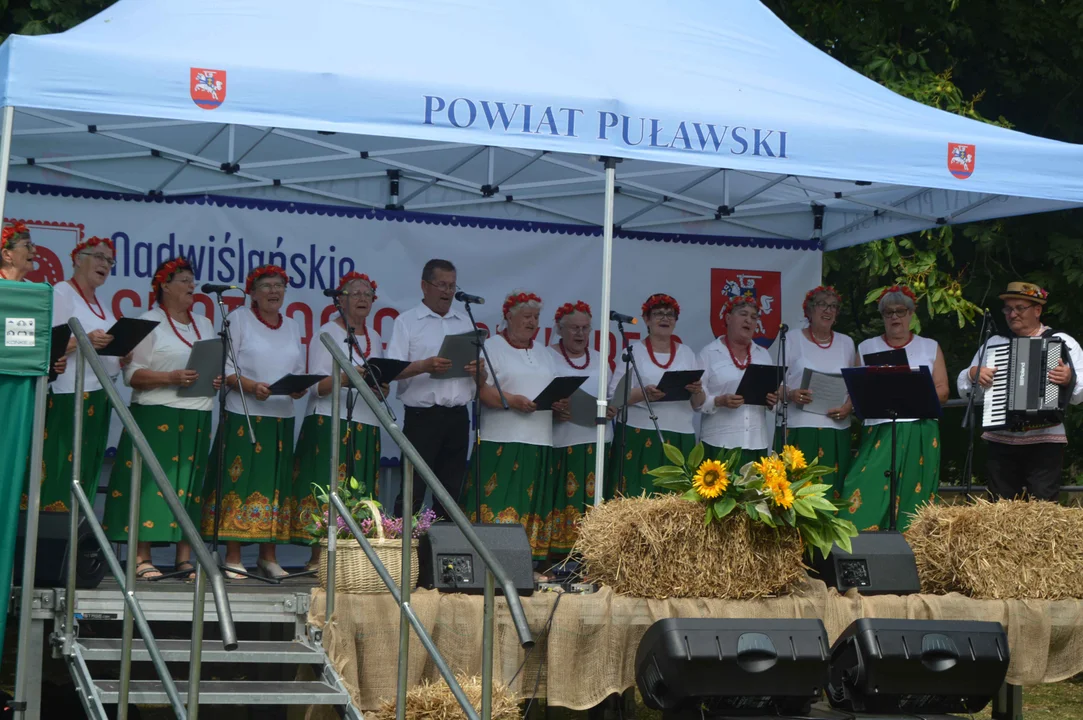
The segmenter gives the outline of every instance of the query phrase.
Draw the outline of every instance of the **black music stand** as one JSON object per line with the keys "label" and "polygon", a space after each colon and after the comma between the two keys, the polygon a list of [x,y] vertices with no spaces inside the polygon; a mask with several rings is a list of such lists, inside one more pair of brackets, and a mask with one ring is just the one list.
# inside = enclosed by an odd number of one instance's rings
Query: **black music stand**
{"label": "black music stand", "polygon": [[841,372],[846,383],[855,413],[864,420],[886,419],[891,421],[891,466],[884,474],[889,480],[889,531],[895,531],[897,523],[897,479],[896,456],[897,445],[896,428],[898,420],[938,419],[942,413],[941,405],[928,366],[914,370],[907,366],[873,366],[871,367],[843,368]]}

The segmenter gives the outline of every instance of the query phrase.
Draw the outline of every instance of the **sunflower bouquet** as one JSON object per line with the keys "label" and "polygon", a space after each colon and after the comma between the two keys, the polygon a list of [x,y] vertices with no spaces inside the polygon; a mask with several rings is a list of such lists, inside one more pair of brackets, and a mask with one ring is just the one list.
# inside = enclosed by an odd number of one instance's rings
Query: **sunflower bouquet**
{"label": "sunflower bouquet", "polygon": [[818,458],[808,463],[800,449],[789,445],[784,446],[781,454],[773,453],[739,467],[741,450],[733,450],[723,460],[705,459],[703,443],[696,444],[686,459],[679,449],[667,443],[663,448],[671,464],[650,470],[656,487],[681,493],[681,498],[702,504],[705,509],[704,522],[721,521],[735,511],[741,510],[753,521],[775,528],[793,528],[798,531],[810,555],[818,548],[825,558],[835,544],[847,551],[851,550],[850,538],[858,534],[853,522],[837,517],[838,505],[825,496],[831,487],[818,479],[834,470],[818,465]]}

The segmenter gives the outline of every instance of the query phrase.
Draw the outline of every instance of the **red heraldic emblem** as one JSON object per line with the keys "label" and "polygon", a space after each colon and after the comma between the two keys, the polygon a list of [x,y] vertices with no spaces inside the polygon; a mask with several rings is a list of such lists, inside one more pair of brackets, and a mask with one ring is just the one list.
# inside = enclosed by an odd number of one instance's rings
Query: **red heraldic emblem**
{"label": "red heraldic emblem", "polygon": [[227,75],[226,71],[191,67],[190,72],[190,92],[192,100],[200,107],[206,110],[216,109],[226,99],[226,86]]}
{"label": "red heraldic emblem", "polygon": [[976,160],[976,146],[971,144],[949,143],[948,147],[947,166],[952,175],[959,179],[966,179],[970,177],[974,171]]}
{"label": "red heraldic emblem", "polygon": [[777,271],[720,269],[711,268],[711,328],[714,335],[719,336],[726,334],[726,327],[722,314],[726,301],[731,297],[745,294],[750,291],[755,295],[761,307],[760,317],[754,341],[764,348],[770,348],[778,335],[781,323],[781,273]]}

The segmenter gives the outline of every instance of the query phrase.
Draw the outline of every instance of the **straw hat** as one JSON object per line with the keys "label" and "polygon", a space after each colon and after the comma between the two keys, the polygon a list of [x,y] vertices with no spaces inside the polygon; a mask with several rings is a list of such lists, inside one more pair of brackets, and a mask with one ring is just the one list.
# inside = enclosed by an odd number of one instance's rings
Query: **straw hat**
{"label": "straw hat", "polygon": [[1005,293],[998,296],[1001,300],[1012,299],[1019,299],[1031,301],[1044,306],[1047,301],[1048,292],[1035,284],[1024,282],[1010,282]]}

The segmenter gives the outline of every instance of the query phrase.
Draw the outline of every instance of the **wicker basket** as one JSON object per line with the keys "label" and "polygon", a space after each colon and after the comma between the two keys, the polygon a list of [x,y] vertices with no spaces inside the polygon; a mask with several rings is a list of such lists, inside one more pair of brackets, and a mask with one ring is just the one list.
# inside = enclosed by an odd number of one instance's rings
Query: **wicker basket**
{"label": "wicker basket", "polygon": [[[335,584],[336,592],[355,593],[384,593],[388,590],[356,539],[340,539],[336,540],[336,563]],[[378,537],[368,541],[396,584],[401,580],[402,566],[402,539],[385,539],[382,523],[382,518],[375,504],[369,503]],[[318,578],[321,588],[327,589],[327,538],[320,540],[322,549],[318,571]],[[417,587],[418,578],[418,553],[416,540],[411,540],[410,580],[411,588]]]}

